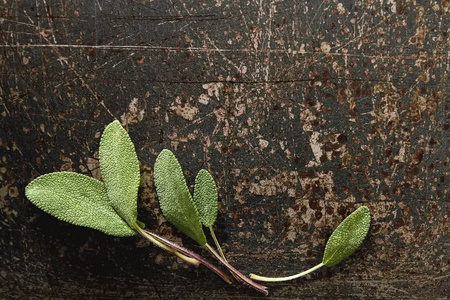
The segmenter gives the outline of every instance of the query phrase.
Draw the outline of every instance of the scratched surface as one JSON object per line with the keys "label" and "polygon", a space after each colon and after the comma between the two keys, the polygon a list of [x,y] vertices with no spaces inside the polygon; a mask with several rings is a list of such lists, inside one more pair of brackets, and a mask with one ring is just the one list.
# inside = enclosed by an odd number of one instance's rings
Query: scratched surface
{"label": "scratched surface", "polygon": [[172,149],[180,161],[190,186],[200,168],[210,169],[220,189],[220,207],[216,233],[230,262],[244,273],[255,272],[270,276],[292,275],[320,262],[327,238],[343,218],[363,203],[370,208],[373,218],[369,237],[355,254],[334,268],[323,268],[303,279],[269,285],[271,299],[446,299],[450,293],[449,180],[449,1],[372,0],[356,1],[220,1],[149,1],[5,0],[0,5],[1,76],[0,99],[0,295],[2,299],[90,299],[136,298],[157,299],[250,299],[264,296],[237,284],[229,286],[206,268],[191,268],[139,238],[114,238],[95,231],[63,223],[36,208],[24,196],[24,187],[35,177],[53,171],[76,171],[99,179],[98,142],[105,125],[118,118],[129,132],[141,163],[142,178],[139,202],[139,217],[151,230],[208,256],[175,230],[161,217],[153,183],[153,165],[157,155],[164,148]]}

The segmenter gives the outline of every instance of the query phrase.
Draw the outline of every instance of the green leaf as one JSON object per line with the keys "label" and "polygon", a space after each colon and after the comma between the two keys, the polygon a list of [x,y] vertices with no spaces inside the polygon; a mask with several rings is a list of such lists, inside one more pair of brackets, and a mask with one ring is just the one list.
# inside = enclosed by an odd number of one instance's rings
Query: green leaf
{"label": "green leaf", "polygon": [[132,227],[133,227],[137,219],[137,195],[140,182],[140,171],[138,159],[135,150],[134,146],[128,134],[117,120],[109,124],[103,132],[100,144],[99,152],[100,166],[101,172],[111,204],[115,211]]}
{"label": "green leaf", "polygon": [[167,220],[175,226],[179,230],[196,241],[203,247],[206,243],[206,239],[200,222],[199,215],[187,186],[180,164],[176,158],[170,150],[164,149],[157,158],[154,167],[154,177],[156,189],[162,211]]}
{"label": "green leaf", "polygon": [[365,238],[368,232],[370,225],[370,221],[371,219],[369,209],[365,206],[361,206],[355,211],[342,221],[332,234],[329,239],[326,246],[323,258],[323,264],[329,267],[337,264],[350,255],[358,248]]}
{"label": "green leaf", "polygon": [[217,217],[218,205],[218,194],[216,185],[214,180],[211,174],[206,170],[203,169],[198,172],[195,181],[194,197],[193,199],[195,204],[198,211],[201,222],[204,226],[208,227],[212,226],[215,222]]}
{"label": "green leaf", "polygon": [[68,172],[56,172],[41,176],[32,181],[26,188],[26,195],[29,200],[41,209],[59,219],[73,224],[92,228],[114,236],[132,236],[136,234],[128,225],[114,210],[110,205],[105,186],[102,182],[90,177],[81,174]]}

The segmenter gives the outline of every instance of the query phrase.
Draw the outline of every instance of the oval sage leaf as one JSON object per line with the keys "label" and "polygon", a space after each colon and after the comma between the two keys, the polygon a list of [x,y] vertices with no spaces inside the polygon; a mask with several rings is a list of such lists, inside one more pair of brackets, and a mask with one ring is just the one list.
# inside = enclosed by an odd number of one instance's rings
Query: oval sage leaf
{"label": "oval sage leaf", "polygon": [[140,172],[139,163],[134,146],[128,134],[122,126],[119,121],[115,120],[107,126],[102,135],[99,150],[99,158],[102,177],[112,206],[123,219],[132,227],[136,224],[137,214],[137,195],[140,182]]}
{"label": "oval sage leaf", "polygon": [[203,225],[207,227],[212,226],[215,222],[217,217],[218,205],[218,194],[216,185],[214,180],[211,174],[207,170],[203,169],[198,172],[195,180],[195,184],[194,195],[193,199],[199,214],[200,220]]}
{"label": "oval sage leaf", "polygon": [[162,212],[167,220],[171,223],[179,230],[197,242],[203,247],[206,243],[206,239],[200,222],[199,215],[187,186],[180,164],[176,158],[170,150],[164,149],[157,158],[154,167],[154,176],[155,184]]}
{"label": "oval sage leaf", "polygon": [[350,255],[360,246],[367,234],[370,226],[370,221],[371,219],[369,209],[365,206],[361,206],[341,222],[331,235],[326,245],[323,258],[323,264],[329,267],[337,264]]}
{"label": "oval sage leaf", "polygon": [[31,202],[44,211],[61,220],[77,225],[92,228],[114,236],[132,236],[136,234],[128,225],[114,210],[110,205],[105,186],[102,182],[90,177],[81,174],[69,172],[56,172],[41,176],[32,181],[26,188],[26,196]]}

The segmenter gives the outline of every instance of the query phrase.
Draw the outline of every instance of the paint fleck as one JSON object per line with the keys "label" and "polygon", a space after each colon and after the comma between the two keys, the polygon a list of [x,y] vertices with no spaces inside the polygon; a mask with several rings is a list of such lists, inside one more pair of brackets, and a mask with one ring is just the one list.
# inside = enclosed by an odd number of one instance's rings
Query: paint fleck
{"label": "paint fleck", "polygon": [[124,127],[128,124],[135,124],[143,120],[145,113],[145,109],[140,107],[139,103],[139,99],[135,97],[131,101],[128,106],[128,112],[125,113],[121,115],[121,123]]}
{"label": "paint fleck", "polygon": [[327,54],[330,53],[331,49],[331,47],[329,43],[327,42],[322,42],[320,47],[322,51],[323,52]]}

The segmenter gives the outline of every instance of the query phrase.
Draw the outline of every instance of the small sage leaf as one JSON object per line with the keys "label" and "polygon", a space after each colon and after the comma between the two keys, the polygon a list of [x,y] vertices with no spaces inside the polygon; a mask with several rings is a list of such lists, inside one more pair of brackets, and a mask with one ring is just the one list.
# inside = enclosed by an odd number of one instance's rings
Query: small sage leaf
{"label": "small sage leaf", "polygon": [[218,205],[218,194],[216,185],[214,180],[211,174],[207,170],[202,169],[198,173],[195,180],[195,184],[194,195],[193,199],[199,214],[200,219],[203,225],[207,227],[212,226],[215,222],[217,217]]}
{"label": "small sage leaf", "polygon": [[206,243],[206,239],[200,222],[199,215],[187,186],[180,164],[176,158],[170,150],[164,149],[157,158],[154,167],[154,177],[156,189],[162,211],[166,219],[171,223],[179,230],[197,242],[203,247]]}
{"label": "small sage leaf", "polygon": [[132,227],[136,224],[137,214],[137,195],[140,182],[140,171],[138,159],[135,150],[134,146],[128,134],[122,126],[119,121],[115,120],[107,126],[102,135],[99,150],[99,157],[101,173],[103,178],[111,205],[118,214]]}
{"label": "small sage leaf", "polygon": [[332,234],[329,239],[326,245],[322,263],[329,267],[337,264],[350,255],[358,248],[365,238],[368,232],[370,225],[370,221],[371,219],[369,209],[365,206],[361,206],[355,211],[342,221]]}
{"label": "small sage leaf", "polygon": [[144,229],[146,227],[145,223],[142,222],[138,220],[136,222],[137,227],[138,226],[142,229]]}
{"label": "small sage leaf", "polygon": [[59,219],[77,225],[92,228],[114,236],[132,236],[136,234],[128,225],[114,210],[110,205],[105,186],[102,182],[90,177],[81,174],[68,172],[56,172],[41,176],[32,181],[26,188],[26,195],[29,200],[41,209]]}

